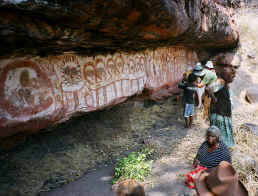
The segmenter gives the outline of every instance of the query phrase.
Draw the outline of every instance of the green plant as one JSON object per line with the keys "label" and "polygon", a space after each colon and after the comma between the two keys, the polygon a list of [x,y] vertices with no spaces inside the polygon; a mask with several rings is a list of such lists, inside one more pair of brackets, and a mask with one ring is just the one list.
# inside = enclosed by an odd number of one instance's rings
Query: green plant
{"label": "green plant", "polygon": [[145,177],[149,175],[151,171],[151,166],[152,160],[148,160],[148,158],[152,156],[150,155],[154,152],[152,151],[154,150],[145,148],[140,152],[133,152],[127,157],[122,158],[117,164],[115,168],[115,172],[114,177],[112,181],[113,184],[117,182],[118,180],[133,179],[141,181],[143,181]]}

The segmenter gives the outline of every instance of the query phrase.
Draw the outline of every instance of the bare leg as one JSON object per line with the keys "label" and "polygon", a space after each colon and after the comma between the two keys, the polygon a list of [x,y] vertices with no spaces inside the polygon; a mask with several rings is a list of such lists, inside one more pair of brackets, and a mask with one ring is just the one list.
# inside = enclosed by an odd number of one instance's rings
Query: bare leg
{"label": "bare leg", "polygon": [[203,103],[204,107],[204,111],[203,115],[204,119],[209,120],[210,114],[210,108],[211,98],[207,95],[205,95],[204,98],[204,105]]}
{"label": "bare leg", "polygon": [[185,128],[188,128],[189,126],[189,121],[188,123],[189,119],[187,117],[183,118],[185,119]]}
{"label": "bare leg", "polygon": [[192,126],[193,120],[193,116],[190,116],[189,119],[189,128],[193,127]]}
{"label": "bare leg", "polygon": [[205,88],[203,86],[202,88],[198,88],[197,92],[198,100],[198,106],[196,107],[201,108],[202,104],[202,97],[204,93]]}

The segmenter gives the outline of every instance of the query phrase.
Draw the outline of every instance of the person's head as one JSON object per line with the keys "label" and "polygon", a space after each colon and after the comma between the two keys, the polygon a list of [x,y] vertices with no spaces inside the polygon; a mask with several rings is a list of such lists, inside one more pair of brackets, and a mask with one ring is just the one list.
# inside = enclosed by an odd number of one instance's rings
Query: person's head
{"label": "person's head", "polygon": [[29,85],[30,79],[29,73],[28,70],[23,70],[21,73],[20,78],[20,82],[23,87],[25,87]]}
{"label": "person's head", "polygon": [[194,83],[195,82],[197,78],[194,74],[190,74],[188,77],[188,82],[190,83]]}
{"label": "person's head", "polygon": [[183,74],[183,78],[187,79],[189,74],[192,73],[192,69],[194,69],[190,66],[188,66]]}
{"label": "person's head", "polygon": [[185,71],[183,74],[183,78],[186,79],[187,79],[187,75],[188,75]]}
{"label": "person's head", "polygon": [[145,196],[145,194],[144,187],[139,183],[135,180],[131,179],[127,180],[126,180],[119,182],[117,192],[117,196]]}
{"label": "person's head", "polygon": [[224,67],[221,73],[222,80],[223,78],[226,83],[230,83],[233,82],[236,72],[234,69],[235,68],[229,67]]}
{"label": "person's head", "polygon": [[205,63],[205,68],[210,69],[208,70],[213,70],[214,68],[212,61],[207,61],[206,65]]}
{"label": "person's head", "polygon": [[220,141],[221,131],[217,126],[213,125],[209,127],[206,132],[206,138],[209,146],[213,146],[217,144]]}
{"label": "person's head", "polygon": [[201,62],[197,62],[195,66],[195,67],[199,67],[197,66],[201,67],[202,67],[202,66]]}
{"label": "person's head", "polygon": [[197,63],[194,69],[193,70],[193,74],[198,77],[201,77],[205,75],[205,73],[202,66],[201,67],[201,63]]}

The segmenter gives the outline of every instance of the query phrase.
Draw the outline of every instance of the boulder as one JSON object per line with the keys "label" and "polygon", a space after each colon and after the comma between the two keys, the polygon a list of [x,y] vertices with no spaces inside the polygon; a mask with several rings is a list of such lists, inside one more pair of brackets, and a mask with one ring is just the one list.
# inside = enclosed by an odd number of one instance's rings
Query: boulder
{"label": "boulder", "polygon": [[232,66],[236,68],[240,67],[241,63],[242,63],[242,59],[241,56],[233,52],[223,52],[218,54],[213,57],[212,56],[212,61],[213,61],[215,65],[220,66]]}
{"label": "boulder", "polygon": [[255,59],[256,57],[255,52],[252,51],[248,53],[247,56],[247,57],[251,59]]}
{"label": "boulder", "polygon": [[251,132],[257,136],[258,136],[258,125],[256,124],[250,123],[246,123],[242,125],[240,125],[246,128]]}
{"label": "boulder", "polygon": [[249,171],[249,172],[253,171],[258,172],[258,164],[256,160],[249,155],[243,152],[242,153],[240,149],[239,148],[238,146],[237,149],[236,147],[232,153],[233,160],[239,162],[237,163],[241,166],[240,168],[244,171]]}
{"label": "boulder", "polygon": [[251,86],[253,87],[249,87],[246,91],[246,97],[245,95],[246,100],[250,103],[258,103],[258,86]]}

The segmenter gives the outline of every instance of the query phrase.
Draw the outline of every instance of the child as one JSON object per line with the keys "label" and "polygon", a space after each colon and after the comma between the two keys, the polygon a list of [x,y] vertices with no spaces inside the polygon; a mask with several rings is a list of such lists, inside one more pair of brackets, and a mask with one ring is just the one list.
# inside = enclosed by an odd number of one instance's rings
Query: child
{"label": "child", "polygon": [[119,182],[117,192],[117,196],[145,196],[145,194],[143,186],[135,180],[131,179],[127,180],[126,180]]}
{"label": "child", "polygon": [[185,128],[191,128],[193,120],[194,112],[195,101],[194,100],[196,90],[197,92],[197,88],[195,85],[196,77],[194,74],[190,74],[186,83],[180,83],[178,87],[184,89],[183,96],[184,110]]}
{"label": "child", "polygon": [[198,86],[202,85],[202,78],[204,77],[197,77],[196,81],[195,82],[195,86],[198,87],[196,91],[198,99],[198,106],[196,106],[200,109],[202,106],[202,97],[205,91],[205,87],[203,86],[204,87],[200,87]]}

